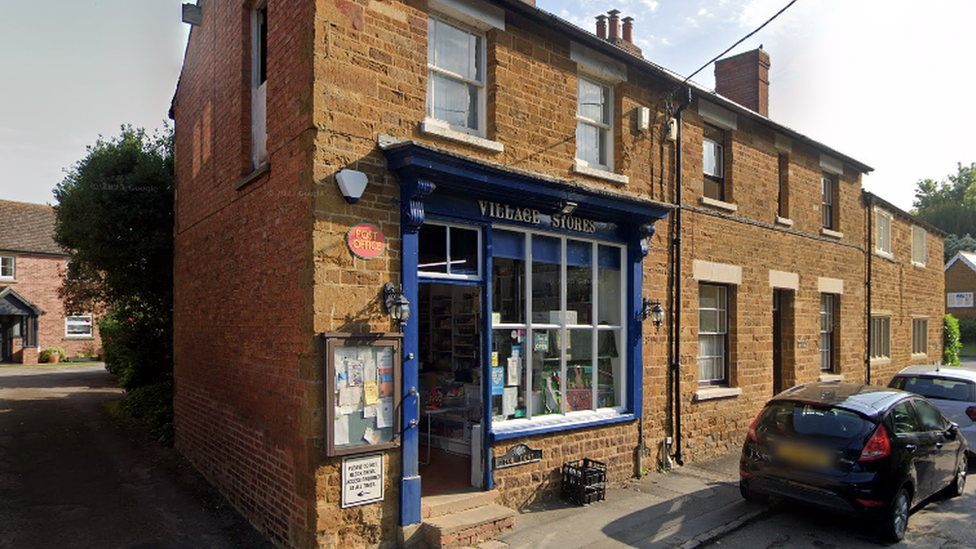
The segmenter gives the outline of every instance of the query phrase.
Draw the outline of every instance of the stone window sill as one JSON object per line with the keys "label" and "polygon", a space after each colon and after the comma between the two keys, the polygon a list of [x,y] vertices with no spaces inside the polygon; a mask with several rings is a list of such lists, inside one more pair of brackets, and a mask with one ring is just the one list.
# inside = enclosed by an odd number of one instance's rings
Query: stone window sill
{"label": "stone window sill", "polygon": [[791,228],[793,227],[794,223],[792,219],[776,216],[775,220],[775,224],[786,227]]}
{"label": "stone window sill", "polygon": [[825,228],[821,228],[820,235],[839,240],[843,238],[844,234],[841,232]]}
{"label": "stone window sill", "polygon": [[738,208],[736,204],[723,201],[703,196],[699,198],[700,204],[725,211],[729,213],[736,213]]}
{"label": "stone window sill", "polygon": [[629,176],[614,173],[607,170],[597,168],[593,168],[580,161],[576,161],[572,167],[572,171],[579,174],[620,184],[625,185],[629,183]]}
{"label": "stone window sill", "polygon": [[912,261],[912,265],[915,267],[923,269],[925,269],[927,265],[925,264],[927,263],[922,263],[914,261]]}
{"label": "stone window sill", "polygon": [[439,137],[473,146],[494,153],[500,153],[504,151],[504,146],[502,143],[451,129],[447,124],[438,120],[428,118],[421,122],[420,129],[422,133]]}
{"label": "stone window sill", "polygon": [[845,380],[843,374],[821,373],[819,377],[819,382],[841,382]]}
{"label": "stone window sill", "polygon": [[695,394],[695,401],[703,401],[738,397],[743,393],[742,389],[737,387],[704,387],[698,389]]}

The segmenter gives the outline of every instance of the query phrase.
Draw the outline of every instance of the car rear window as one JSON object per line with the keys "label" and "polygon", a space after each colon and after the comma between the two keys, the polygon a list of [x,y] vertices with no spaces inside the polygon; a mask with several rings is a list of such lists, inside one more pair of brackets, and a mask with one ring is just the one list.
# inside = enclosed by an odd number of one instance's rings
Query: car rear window
{"label": "car rear window", "polygon": [[756,431],[769,434],[792,435],[811,437],[824,437],[848,439],[863,435],[874,424],[856,412],[824,405],[796,402],[775,402],[769,404],[763,411],[757,424]]}
{"label": "car rear window", "polygon": [[892,387],[915,393],[927,398],[968,402],[976,402],[976,384],[965,380],[959,380],[927,376],[896,376],[889,385]]}

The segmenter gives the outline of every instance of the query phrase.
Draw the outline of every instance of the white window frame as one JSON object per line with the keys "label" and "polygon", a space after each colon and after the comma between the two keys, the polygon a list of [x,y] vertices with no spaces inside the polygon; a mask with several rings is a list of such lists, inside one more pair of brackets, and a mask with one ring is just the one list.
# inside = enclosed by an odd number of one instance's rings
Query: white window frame
{"label": "white window frame", "polygon": [[10,255],[0,256],[0,280],[14,280],[16,277],[16,256]]}
{"label": "white window frame", "polygon": [[251,146],[252,169],[256,169],[267,162],[267,10],[267,2],[262,2],[253,9],[251,16]]}
{"label": "white window frame", "polygon": [[[724,323],[724,330],[709,332],[702,330],[700,320],[698,330],[699,352],[697,356],[699,371],[699,387],[716,386],[730,386],[731,382],[730,378],[729,355],[731,345],[730,338],[730,301],[729,297],[730,287],[726,285],[701,282],[699,286],[699,305],[698,310],[700,319],[701,311],[713,311],[719,314],[721,321],[717,324],[721,327]],[[723,343],[723,350],[721,355],[702,356],[700,352],[702,337],[714,339],[721,339]],[[719,289],[719,302],[717,308],[703,308],[701,302],[702,290],[705,286]],[[722,371],[720,376],[709,376],[703,373],[702,359],[715,359],[722,358]]]}
{"label": "white window frame", "polygon": [[[92,339],[94,336],[94,326],[93,315],[89,314],[84,314],[80,315],[65,315],[65,339]],[[69,326],[85,326],[89,329],[87,334],[70,333]],[[84,320],[76,320],[78,319],[86,319]]]}
{"label": "white window frame", "polygon": [[[614,159],[614,148],[613,133],[614,111],[613,107],[614,103],[613,86],[604,82],[582,75],[578,75],[577,88],[577,131],[576,135],[577,143],[576,162],[583,167],[609,171],[613,171]],[[580,111],[582,106],[580,88],[584,82],[600,88],[603,92],[604,109],[601,110],[606,114],[606,120],[596,120],[583,116]],[[598,147],[602,147],[605,158],[605,163],[588,161],[580,157],[581,134],[580,129],[585,126],[596,127],[600,136]]]}
{"label": "white window frame", "polygon": [[893,217],[891,213],[876,207],[875,212],[875,243],[874,247],[876,254],[889,258],[893,258],[892,245],[892,235]]}
{"label": "white window frame", "polygon": [[[445,124],[449,130],[479,137],[485,137],[486,131],[486,102],[487,42],[485,33],[466,25],[462,24],[440,15],[430,14],[428,20],[428,47],[426,115],[429,120],[435,120]],[[478,111],[475,123],[477,127],[461,126],[436,117],[434,106],[436,100],[433,89],[434,73],[452,80],[461,82],[468,86],[474,85],[477,89],[476,107]],[[436,39],[435,35],[437,25],[446,25],[469,35],[469,40],[474,39],[478,45],[474,47],[474,64],[475,74],[480,73],[480,80],[466,77],[438,66],[434,58]]]}
{"label": "white window frame", "polygon": [[874,360],[881,359],[889,359],[891,356],[891,315],[872,315],[870,327],[870,359]]}
{"label": "white window frame", "polygon": [[927,263],[927,230],[916,225],[912,225],[912,263],[917,266],[925,267]]}
{"label": "white window frame", "polygon": [[[433,226],[445,227],[445,248],[447,257],[444,259],[447,263],[446,273],[422,270],[426,265],[418,265],[418,275],[423,278],[479,281],[482,279],[483,251],[483,231],[480,226],[473,225],[455,224],[436,221],[428,221],[424,225]],[[451,271],[452,260],[450,255],[451,245],[451,235],[452,229],[475,231],[477,234],[477,262],[476,273],[453,274]]]}
{"label": "white window frame", "polygon": [[928,317],[914,317],[912,320],[912,355],[918,357],[927,356],[928,330]]}

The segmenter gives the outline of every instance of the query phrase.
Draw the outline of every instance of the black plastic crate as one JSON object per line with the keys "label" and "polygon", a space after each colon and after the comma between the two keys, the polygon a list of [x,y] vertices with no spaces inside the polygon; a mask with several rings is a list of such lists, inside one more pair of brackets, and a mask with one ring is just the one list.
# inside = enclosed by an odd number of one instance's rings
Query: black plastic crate
{"label": "black plastic crate", "polygon": [[584,505],[592,502],[606,500],[606,475],[607,467],[605,463],[585,458],[584,459],[567,462],[563,464],[562,473],[562,485],[561,490],[563,499],[580,505]]}

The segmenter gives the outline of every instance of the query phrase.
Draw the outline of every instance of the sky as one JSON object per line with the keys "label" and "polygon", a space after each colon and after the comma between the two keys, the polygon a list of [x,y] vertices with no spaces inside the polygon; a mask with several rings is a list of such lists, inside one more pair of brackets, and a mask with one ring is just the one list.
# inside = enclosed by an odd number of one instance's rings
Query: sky
{"label": "sky", "polygon": [[[928,178],[942,181],[958,165],[976,162],[976,140],[971,129],[976,119],[976,71],[971,70],[976,2],[967,0],[799,0],[785,13],[727,55],[748,51],[762,45],[771,57],[769,118],[876,169],[863,179],[865,188],[907,211],[911,209],[916,181]],[[0,66],[5,70],[0,91],[0,199],[53,204],[52,191],[97,139],[118,136],[123,123],[152,130],[164,125],[177,82],[190,26],[181,22],[181,0],[0,0]],[[634,38],[648,60],[686,77],[779,11],[789,0],[537,0],[537,6],[590,31],[595,31],[595,16],[616,8],[634,19]],[[714,88],[713,66],[708,66],[693,79],[708,88]]]}

